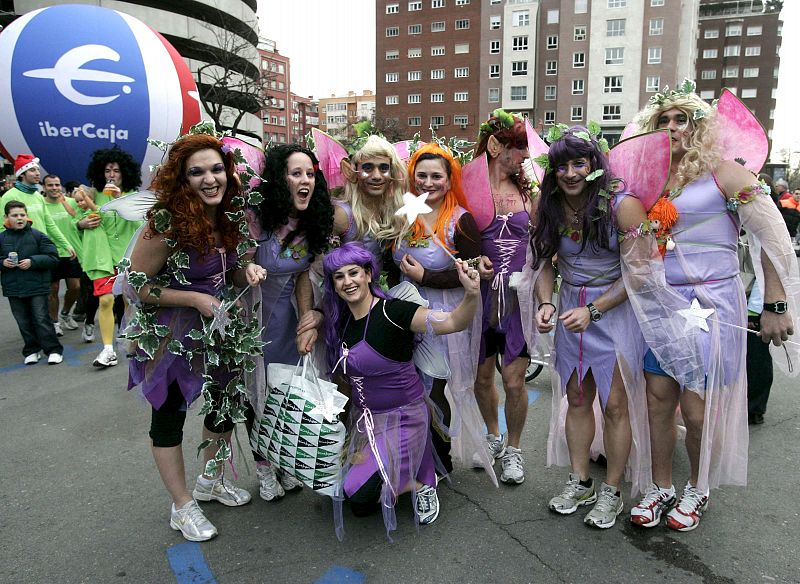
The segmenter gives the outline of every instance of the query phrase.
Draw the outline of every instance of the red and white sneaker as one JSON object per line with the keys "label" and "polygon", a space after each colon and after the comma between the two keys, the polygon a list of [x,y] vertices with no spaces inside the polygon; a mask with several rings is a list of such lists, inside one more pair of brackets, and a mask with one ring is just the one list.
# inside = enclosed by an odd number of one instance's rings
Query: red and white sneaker
{"label": "red and white sneaker", "polygon": [[672,529],[683,532],[693,530],[699,525],[701,517],[708,506],[708,494],[702,493],[690,484],[688,482],[680,498],[677,506],[672,509],[667,515],[667,526]]}
{"label": "red and white sneaker", "polygon": [[660,488],[655,484],[651,483],[644,497],[639,504],[631,509],[631,522],[636,525],[643,527],[652,527],[658,525],[661,519],[662,513],[674,505],[676,501],[676,495],[674,486],[670,486],[668,490]]}

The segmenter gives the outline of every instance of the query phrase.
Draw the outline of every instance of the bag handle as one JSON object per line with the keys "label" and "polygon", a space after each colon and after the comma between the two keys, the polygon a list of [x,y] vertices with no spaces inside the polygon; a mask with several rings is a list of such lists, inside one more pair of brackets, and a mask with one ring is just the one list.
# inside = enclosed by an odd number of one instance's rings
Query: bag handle
{"label": "bag handle", "polygon": [[[299,359],[293,375],[298,377],[298,371],[300,371],[300,377],[308,381],[313,385],[317,401],[321,402],[324,401],[325,392],[318,382],[319,377],[319,373],[309,353]],[[310,376],[306,375],[310,372]]]}

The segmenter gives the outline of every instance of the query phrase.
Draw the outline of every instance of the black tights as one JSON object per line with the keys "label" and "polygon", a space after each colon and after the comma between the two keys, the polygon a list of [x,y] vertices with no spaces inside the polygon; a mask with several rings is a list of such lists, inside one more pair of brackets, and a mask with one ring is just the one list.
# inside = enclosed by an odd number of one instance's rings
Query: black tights
{"label": "black tights", "polygon": [[[154,447],[169,448],[181,445],[183,436],[183,426],[186,418],[185,401],[177,382],[172,382],[168,387],[168,392],[166,400],[158,410],[152,408],[151,425],[149,434]],[[233,430],[234,424],[231,420],[227,419],[218,425],[213,424],[217,414],[211,412],[204,417],[204,427],[214,434],[223,434]],[[216,402],[218,397],[212,395],[212,399]]]}
{"label": "black tights", "polygon": [[[434,422],[432,417],[431,425],[432,445],[442,464],[447,472],[451,473],[453,469],[451,454],[451,442],[449,438],[444,438],[434,426]],[[444,424],[449,428],[451,417],[451,412],[449,403],[445,395],[446,380],[442,379],[433,379],[430,398],[442,412]]]}
{"label": "black tights", "polygon": [[380,496],[383,484],[380,474],[376,471],[352,496],[346,497],[350,505],[353,514],[358,517],[364,517],[375,513],[380,510]]}

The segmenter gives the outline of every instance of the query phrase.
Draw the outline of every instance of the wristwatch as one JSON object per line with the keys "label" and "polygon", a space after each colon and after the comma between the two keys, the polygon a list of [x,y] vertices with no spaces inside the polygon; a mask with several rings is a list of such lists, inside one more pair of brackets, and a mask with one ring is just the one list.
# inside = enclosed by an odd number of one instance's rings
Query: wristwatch
{"label": "wristwatch", "polygon": [[788,308],[787,302],[784,300],[779,300],[773,303],[763,303],[763,310],[778,314],[783,314],[787,312]]}
{"label": "wristwatch", "polygon": [[592,322],[598,322],[603,316],[603,312],[599,311],[591,302],[586,305],[590,313],[590,318]]}

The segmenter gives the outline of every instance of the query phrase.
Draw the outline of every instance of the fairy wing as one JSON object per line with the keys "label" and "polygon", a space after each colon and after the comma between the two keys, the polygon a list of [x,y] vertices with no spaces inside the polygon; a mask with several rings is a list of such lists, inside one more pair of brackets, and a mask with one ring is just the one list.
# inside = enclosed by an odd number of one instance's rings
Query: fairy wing
{"label": "fairy wing", "polygon": [[320,169],[325,177],[329,189],[344,186],[346,181],[341,173],[340,166],[341,161],[348,157],[346,149],[338,142],[326,133],[315,128],[312,128],[312,135],[314,142],[316,154],[320,164]]}
{"label": "fairy wing", "polygon": [[624,181],[626,190],[639,199],[647,211],[651,208],[662,194],[667,184],[669,178],[671,159],[670,139],[668,131],[660,130],[642,134],[620,141],[611,149],[609,154],[611,170],[614,176],[620,178]]}
{"label": "fairy wing", "polygon": [[534,173],[539,184],[542,182],[545,172],[534,160],[536,157],[549,152],[549,147],[541,138],[531,125],[528,119],[526,119],[525,123],[528,145],[529,156],[534,169]]}
{"label": "fairy wing", "polygon": [[491,194],[491,186],[489,178],[487,158],[485,152],[462,168],[462,184],[469,209],[475,220],[479,230],[482,231],[489,226],[494,217],[494,204]]}
{"label": "fairy wing", "polygon": [[[405,140],[392,144],[399,158],[405,163],[407,163],[411,156],[411,146],[413,141],[409,140]],[[425,143],[419,142],[417,148],[421,147]]]}
{"label": "fairy wing", "polygon": [[146,217],[147,213],[157,201],[157,197],[155,193],[147,190],[142,190],[120,197],[109,202],[102,206],[100,210],[104,212],[114,211],[121,217],[126,220],[133,221],[143,221]]}
{"label": "fairy wing", "polygon": [[637,123],[632,121],[627,124],[624,129],[620,137],[620,141],[625,140],[635,135],[638,131],[639,127]]}
{"label": "fairy wing", "polygon": [[741,161],[746,168],[758,174],[766,161],[769,154],[769,143],[766,132],[761,124],[748,108],[732,93],[724,88],[716,105],[717,115],[717,135],[723,159]]}
{"label": "fairy wing", "polygon": [[222,142],[233,149],[239,149],[249,165],[260,176],[265,166],[265,157],[264,153],[261,149],[251,145],[235,137],[226,136],[222,138]]}

